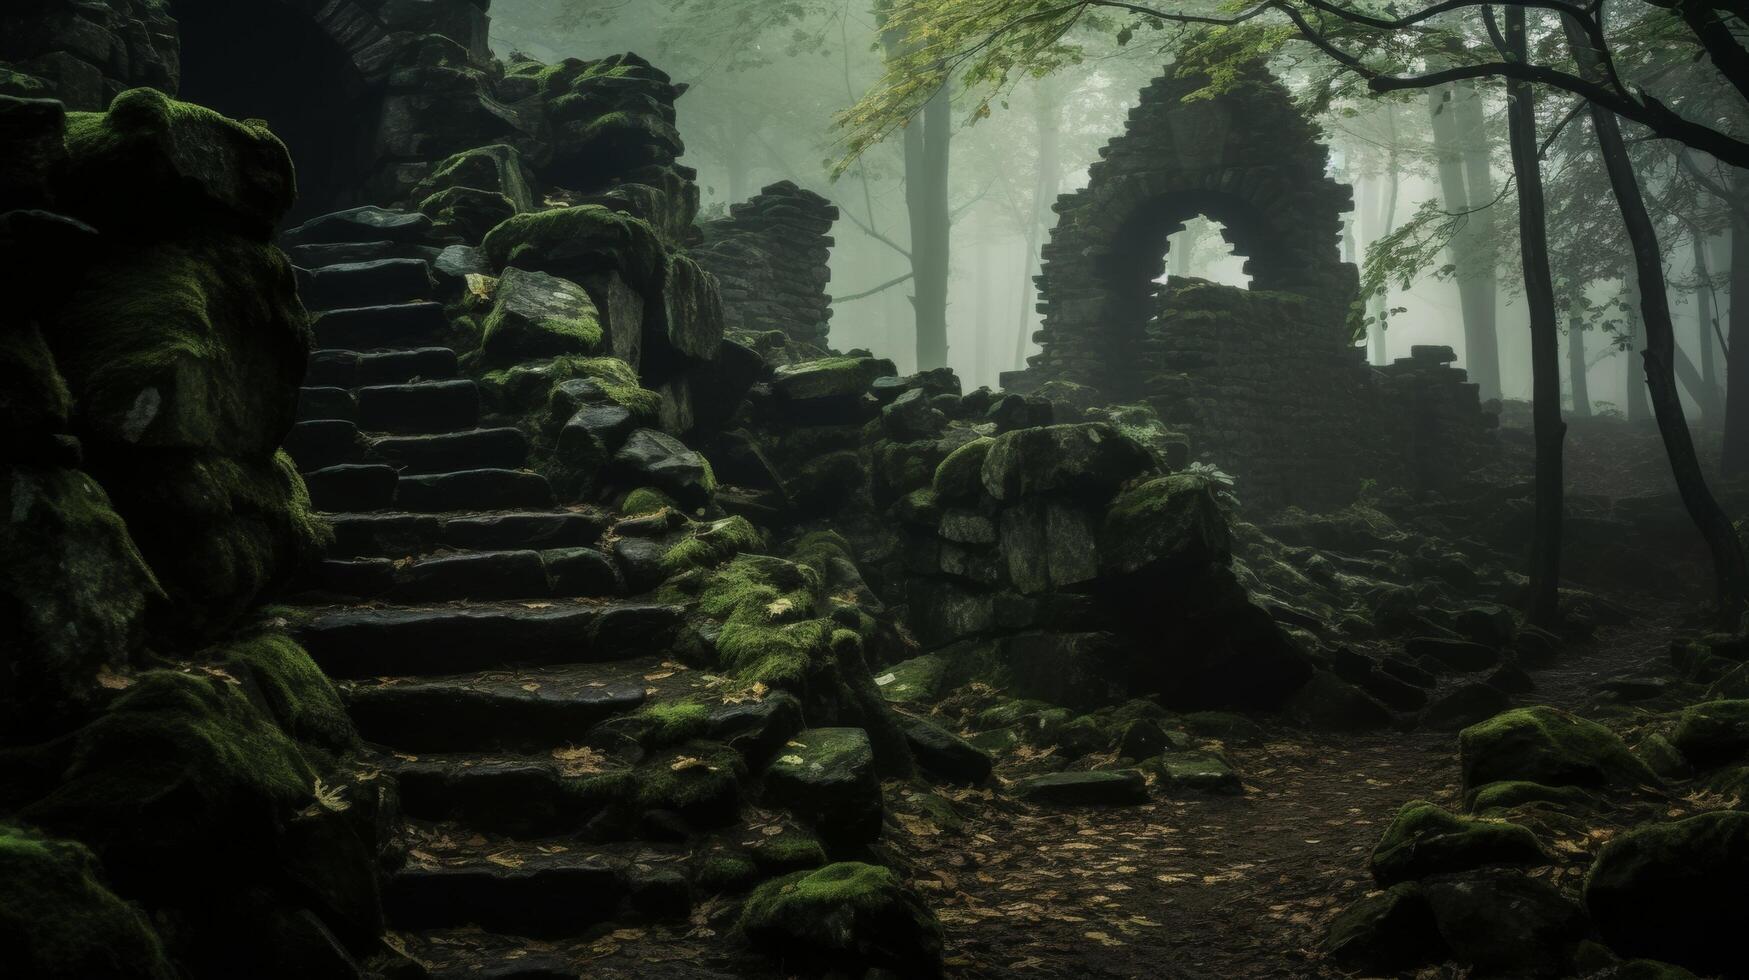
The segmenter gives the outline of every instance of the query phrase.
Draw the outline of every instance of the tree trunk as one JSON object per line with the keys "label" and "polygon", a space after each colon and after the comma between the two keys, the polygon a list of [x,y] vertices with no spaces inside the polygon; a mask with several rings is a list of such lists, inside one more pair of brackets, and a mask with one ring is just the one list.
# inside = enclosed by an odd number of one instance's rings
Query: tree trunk
{"label": "tree trunk", "polygon": [[1485,399],[1502,396],[1497,319],[1496,269],[1498,264],[1494,202],[1496,191],[1492,168],[1492,155],[1486,125],[1482,93],[1474,81],[1464,81],[1455,86],[1456,127],[1459,143],[1462,147],[1469,213],[1461,233],[1462,255],[1458,259],[1458,281],[1466,330],[1466,363],[1471,380],[1477,383]]}
{"label": "tree trunk", "polygon": [[[1521,253],[1532,344],[1533,415],[1535,450],[1535,502],[1527,615],[1532,624],[1551,629],[1558,621],[1561,545],[1564,515],[1563,449],[1566,425],[1562,419],[1558,324],[1547,243],[1546,210],[1538,149],[1533,86],[1526,81],[1507,81],[1511,151],[1519,204]],[[1513,5],[1505,7],[1506,39],[1513,59],[1521,63],[1527,61],[1524,7]]]}
{"label": "tree trunk", "polygon": [[947,315],[951,221],[948,193],[951,127],[951,100],[945,87],[926,104],[921,119],[915,120],[905,130],[905,170],[907,207],[911,230],[917,370],[924,371],[946,366],[948,350]]}
{"label": "tree trunk", "polygon": [[1648,416],[1647,387],[1642,370],[1631,355],[1634,351],[1643,349],[1646,335],[1643,320],[1642,308],[1644,299],[1636,270],[1631,269],[1625,274],[1624,293],[1629,341],[1628,356],[1625,360],[1624,395],[1624,415],[1630,421],[1641,421]]}
{"label": "tree trunk", "polygon": [[1022,261],[1021,298],[1013,364],[1017,370],[1026,368],[1027,351],[1031,345],[1035,310],[1035,285],[1033,278],[1039,268],[1039,245],[1052,220],[1052,208],[1059,194],[1061,177],[1060,137],[1061,95],[1056,80],[1045,78],[1036,83],[1035,118],[1038,142],[1037,172],[1031,218],[1025,238],[1026,251]]}
{"label": "tree trunk", "polygon": [[1707,394],[1702,403],[1703,415],[1710,421],[1716,420],[1719,408],[1719,389],[1714,354],[1714,336],[1716,329],[1716,313],[1714,308],[1711,266],[1709,259],[1710,237],[1698,227],[1692,230],[1693,239],[1694,273],[1697,281],[1695,298],[1696,304],[1696,339],[1700,366],[1701,385]]}
{"label": "tree trunk", "polygon": [[[1731,520],[1715,500],[1707,484],[1678,395],[1674,364],[1675,334],[1670,315],[1658,237],[1648,213],[1614,113],[1593,103],[1589,110],[1613,192],[1618,200],[1634,253],[1642,295],[1642,315],[1648,342],[1642,353],[1651,400],[1681,499],[1706,543],[1713,558],[1720,624],[1735,628],[1740,622],[1749,579],[1743,547]],[[1563,18],[1570,47],[1584,75],[1597,78],[1600,54],[1591,48],[1583,29],[1570,18]]]}
{"label": "tree trunk", "polygon": [[1588,370],[1586,346],[1584,338],[1585,323],[1579,313],[1580,306],[1576,298],[1570,305],[1568,367],[1572,400],[1572,416],[1578,418],[1589,418],[1593,415],[1588,385]]}
{"label": "tree trunk", "polygon": [[[1726,407],[1722,454],[1722,472],[1728,478],[1749,473],[1749,221],[1734,212],[1730,240],[1730,294],[1727,341],[1725,356]],[[1749,171],[1737,170],[1731,188],[1741,198],[1749,198]]]}
{"label": "tree trunk", "polygon": [[[1481,332],[1481,315],[1476,290],[1466,285],[1475,266],[1474,222],[1466,219],[1455,233],[1447,251],[1455,270],[1464,334],[1464,364],[1471,379],[1477,383],[1484,399],[1499,398],[1497,341]],[[1443,204],[1446,212],[1456,215],[1465,214],[1489,202],[1473,200],[1466,177],[1465,156],[1456,107],[1460,93],[1455,85],[1445,85],[1428,90],[1429,109]]]}

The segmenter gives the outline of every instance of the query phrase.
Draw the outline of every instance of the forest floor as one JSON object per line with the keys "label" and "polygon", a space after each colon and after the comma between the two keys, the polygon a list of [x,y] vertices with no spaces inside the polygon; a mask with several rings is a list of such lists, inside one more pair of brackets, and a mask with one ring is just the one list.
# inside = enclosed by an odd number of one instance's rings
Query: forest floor
{"label": "forest floor", "polygon": [[[948,977],[964,980],[1007,978],[1316,978],[1344,976],[1319,960],[1318,946],[1333,915],[1373,888],[1366,856],[1402,803],[1421,798],[1455,805],[1459,779],[1456,735],[1448,732],[1321,734],[1270,724],[1263,740],[1225,750],[1246,780],[1243,796],[1185,795],[1137,807],[1057,809],[1026,804],[991,789],[947,791],[964,825],[950,830],[904,816],[888,825],[885,845],[930,899],[946,929]],[[591,977],[696,980],[785,977],[781,969],[721,941],[730,924],[708,907],[697,911],[691,928],[624,928],[549,947],[558,962],[587,961]],[[1631,672],[1666,655],[1670,623],[1653,616],[1568,647],[1558,665],[1534,673],[1540,687],[1525,702],[1580,709],[1602,679]],[[533,960],[497,976],[544,977],[540,943],[514,954]],[[441,960],[441,950],[421,949],[420,958]]]}

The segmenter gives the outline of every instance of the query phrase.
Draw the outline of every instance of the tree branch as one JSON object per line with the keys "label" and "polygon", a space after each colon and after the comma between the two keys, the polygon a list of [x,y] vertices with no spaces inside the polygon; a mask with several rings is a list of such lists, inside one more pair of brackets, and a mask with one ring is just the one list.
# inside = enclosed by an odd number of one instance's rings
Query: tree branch
{"label": "tree branch", "polygon": [[854,301],[869,297],[912,279],[914,274],[909,271],[900,276],[866,291],[846,296],[834,297],[831,302],[835,305]]}

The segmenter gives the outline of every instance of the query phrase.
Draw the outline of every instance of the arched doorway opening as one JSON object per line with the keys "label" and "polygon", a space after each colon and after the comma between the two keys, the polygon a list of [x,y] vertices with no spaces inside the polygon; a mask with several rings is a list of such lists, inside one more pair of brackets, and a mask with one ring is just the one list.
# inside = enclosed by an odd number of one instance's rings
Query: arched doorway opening
{"label": "arched doorway opening", "polygon": [[264,119],[290,150],[297,174],[298,202],[288,219],[290,223],[358,203],[354,198],[363,182],[374,125],[372,89],[347,52],[306,10],[276,0],[173,0],[173,11],[180,25],[182,48],[181,99],[204,105],[235,118]]}
{"label": "arched doorway opening", "polygon": [[1174,281],[1193,278],[1237,288],[1250,288],[1253,279],[1246,266],[1247,257],[1238,251],[1231,233],[1224,224],[1214,219],[1199,215],[1181,224],[1177,230],[1168,230],[1165,252],[1165,272],[1155,280],[1157,285],[1170,286]]}

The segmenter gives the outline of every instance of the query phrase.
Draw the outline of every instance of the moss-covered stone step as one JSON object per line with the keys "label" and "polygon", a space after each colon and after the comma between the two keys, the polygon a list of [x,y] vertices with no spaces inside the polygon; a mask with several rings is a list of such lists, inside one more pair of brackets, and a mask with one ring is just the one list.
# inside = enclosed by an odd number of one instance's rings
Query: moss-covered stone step
{"label": "moss-covered stone step", "polygon": [[626,588],[618,566],[606,554],[592,547],[556,548],[541,552],[526,550],[443,554],[416,560],[383,558],[331,559],[322,562],[313,590],[332,595],[406,602],[457,600],[488,601],[492,600],[590,597],[608,598],[624,594]]}
{"label": "moss-covered stone step", "polygon": [[581,547],[596,543],[609,525],[607,515],[585,509],[451,515],[396,512],[363,514],[338,514],[330,519],[336,540],[327,553],[332,557],[404,557],[444,549],[518,550]]}
{"label": "moss-covered stone step", "polygon": [[405,476],[400,479],[395,502],[400,509],[417,513],[436,513],[501,509],[552,508],[556,500],[546,477],[532,472],[504,469],[476,469],[442,473]]}
{"label": "moss-covered stone step", "polygon": [[341,464],[304,473],[305,484],[314,510],[331,513],[376,511],[389,507],[395,499],[399,476],[392,467],[379,464]]}
{"label": "moss-covered stone step", "polygon": [[447,380],[396,385],[369,386],[355,390],[357,407],[354,419],[363,431],[396,434],[438,434],[473,429],[479,421],[480,396],[476,383],[470,380]]}
{"label": "moss-covered stone step", "polygon": [[520,430],[513,428],[482,428],[447,433],[382,437],[369,441],[368,455],[374,460],[389,463],[405,474],[429,474],[478,469],[519,469],[526,464],[529,450],[527,438]]}
{"label": "moss-covered stone step", "polygon": [[454,350],[446,347],[424,347],[405,351],[362,352],[349,350],[317,350],[310,355],[305,378],[305,385],[351,388],[452,379],[459,373],[459,360]]}
{"label": "moss-covered stone step", "polygon": [[377,260],[336,264],[317,268],[300,277],[300,294],[309,310],[323,310],[388,305],[431,299],[434,288],[429,263],[419,258],[389,258]]}
{"label": "moss-covered stone step", "polygon": [[319,348],[364,351],[386,349],[408,349],[442,345],[452,328],[441,302],[417,302],[403,304],[331,310],[316,316],[313,326]]}
{"label": "moss-covered stone step", "polygon": [[328,419],[297,422],[287,435],[283,447],[296,463],[300,472],[305,473],[335,465],[363,463],[367,445],[354,423],[347,420]]}
{"label": "moss-covered stone step", "polygon": [[432,219],[418,211],[402,211],[372,206],[363,206],[316,217],[282,233],[282,243],[294,247],[302,245],[384,241],[398,243],[416,243],[428,240],[433,228]]}
{"label": "moss-covered stone step", "polygon": [[534,751],[580,741],[600,721],[641,708],[648,698],[645,676],[668,674],[658,656],[622,662],[488,671],[447,677],[370,679],[342,685],[342,690],[359,733],[371,742],[409,752]]}
{"label": "moss-covered stone step", "polygon": [[344,678],[383,676],[454,674],[514,664],[602,663],[667,648],[682,625],[683,609],[670,605],[629,602],[594,604],[564,603],[505,604],[406,609],[369,609],[341,608],[317,612],[295,628],[296,637],[330,676]]}
{"label": "moss-covered stone step", "polygon": [[311,270],[339,264],[366,262],[396,258],[432,259],[442,251],[434,247],[412,242],[370,241],[315,243],[304,245],[286,245],[285,250],[295,266],[301,269]]}
{"label": "moss-covered stone step", "polygon": [[645,753],[638,763],[585,746],[561,746],[542,754],[397,752],[383,758],[378,767],[397,781],[403,811],[412,820],[447,822],[471,832],[525,838],[559,835],[581,836],[594,841],[653,839],[679,840],[732,825],[740,814],[746,769],[735,750],[721,743],[695,741]]}

